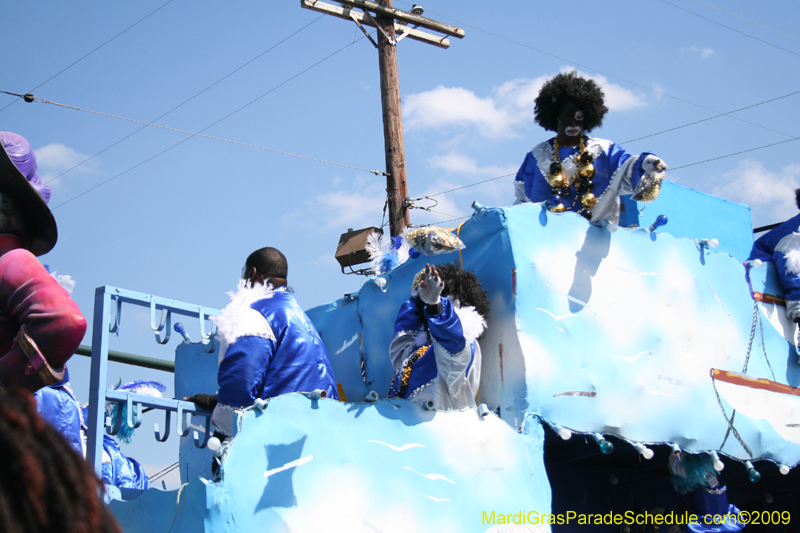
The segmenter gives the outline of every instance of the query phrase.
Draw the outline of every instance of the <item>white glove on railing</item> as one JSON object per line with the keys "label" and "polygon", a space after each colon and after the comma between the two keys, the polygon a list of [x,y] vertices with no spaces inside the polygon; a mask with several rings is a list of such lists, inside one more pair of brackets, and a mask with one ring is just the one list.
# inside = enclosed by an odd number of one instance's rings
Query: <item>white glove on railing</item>
{"label": "white glove on railing", "polygon": [[436,305],[440,303],[440,295],[444,287],[444,283],[434,266],[426,265],[424,274],[418,289],[420,299],[427,305]]}

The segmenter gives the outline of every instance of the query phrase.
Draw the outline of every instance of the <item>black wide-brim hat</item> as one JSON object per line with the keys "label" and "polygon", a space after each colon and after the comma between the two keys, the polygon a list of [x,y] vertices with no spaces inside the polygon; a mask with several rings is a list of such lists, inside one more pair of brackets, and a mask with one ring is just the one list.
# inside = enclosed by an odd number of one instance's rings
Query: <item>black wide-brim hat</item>
{"label": "black wide-brim hat", "polygon": [[8,196],[14,204],[24,223],[26,234],[21,236],[30,252],[37,256],[43,255],[50,251],[56,244],[58,235],[56,222],[47,204],[41,196],[14,164],[3,145],[0,155],[0,191]]}

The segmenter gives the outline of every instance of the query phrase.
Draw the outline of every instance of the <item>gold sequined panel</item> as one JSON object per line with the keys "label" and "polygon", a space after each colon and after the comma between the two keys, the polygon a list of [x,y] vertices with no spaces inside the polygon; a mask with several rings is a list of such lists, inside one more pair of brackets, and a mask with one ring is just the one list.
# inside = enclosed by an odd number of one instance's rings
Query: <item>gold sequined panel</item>
{"label": "gold sequined panel", "polygon": [[639,182],[631,198],[636,201],[647,203],[656,200],[659,195],[661,188],[664,175],[663,173],[650,176],[644,176]]}
{"label": "gold sequined panel", "polygon": [[404,236],[405,240],[412,246],[421,253],[428,256],[457,251],[465,248],[464,244],[459,238],[443,228],[432,226],[405,231]]}

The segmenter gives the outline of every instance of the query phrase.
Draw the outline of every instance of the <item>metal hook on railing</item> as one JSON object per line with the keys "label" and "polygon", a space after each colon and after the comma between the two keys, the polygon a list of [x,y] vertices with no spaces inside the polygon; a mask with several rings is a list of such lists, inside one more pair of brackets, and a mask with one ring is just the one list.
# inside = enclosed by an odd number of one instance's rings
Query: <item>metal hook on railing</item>
{"label": "metal hook on railing", "polygon": [[171,423],[171,411],[166,409],[165,422],[165,430],[163,436],[160,431],[159,424],[155,422],[154,427],[155,437],[157,441],[161,442],[165,442],[168,438],[170,433]]}
{"label": "metal hook on railing", "polygon": [[201,341],[204,346],[204,351],[207,353],[211,353],[216,349],[217,343],[216,339],[217,325],[212,322],[212,327],[210,333],[206,334],[205,329],[205,324],[206,314],[203,307],[199,306],[200,334]]}
{"label": "metal hook on railing", "polygon": [[112,418],[110,414],[107,414],[105,418],[105,429],[107,434],[114,436],[119,432],[121,425],[121,419],[119,419],[115,425]]}
{"label": "metal hook on railing", "polygon": [[190,413],[184,413],[183,407],[181,403],[178,403],[177,412],[176,431],[179,436],[182,437],[187,435],[191,426],[192,414]]}
{"label": "metal hook on railing", "polygon": [[205,447],[210,437],[211,427],[211,416],[205,416],[205,431],[204,436],[201,443],[198,430],[193,432],[194,443],[197,448],[201,449]]}
{"label": "metal hook on railing", "polygon": [[[133,429],[140,427],[142,423],[142,405],[139,403],[134,403],[130,392],[127,395],[127,407],[126,411],[128,428],[129,427]],[[135,414],[136,422],[133,418]]]}
{"label": "metal hook on railing", "polygon": [[118,334],[119,330],[119,325],[121,320],[121,316],[122,302],[118,297],[116,300],[116,307],[114,315],[114,319],[112,323],[109,324],[109,332],[112,333]]}
{"label": "metal hook on railing", "polygon": [[[171,311],[168,309],[162,309],[161,319],[157,325],[156,320],[156,304],[155,297],[151,297],[151,328],[154,332],[156,341],[160,344],[166,344],[169,340],[171,333]],[[163,340],[159,335],[160,331],[165,331]]]}

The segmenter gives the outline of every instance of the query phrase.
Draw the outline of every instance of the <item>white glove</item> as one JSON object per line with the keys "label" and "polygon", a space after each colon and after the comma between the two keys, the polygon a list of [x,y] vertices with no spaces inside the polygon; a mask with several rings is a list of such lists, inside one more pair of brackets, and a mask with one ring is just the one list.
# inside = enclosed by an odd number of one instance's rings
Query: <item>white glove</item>
{"label": "white glove", "polygon": [[642,163],[642,167],[645,172],[649,174],[660,172],[667,170],[667,165],[659,158],[652,154],[649,154]]}
{"label": "white glove", "polygon": [[436,305],[440,303],[440,295],[444,287],[444,284],[434,266],[426,265],[424,274],[418,289],[420,299],[427,305]]}

